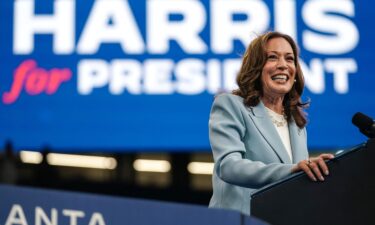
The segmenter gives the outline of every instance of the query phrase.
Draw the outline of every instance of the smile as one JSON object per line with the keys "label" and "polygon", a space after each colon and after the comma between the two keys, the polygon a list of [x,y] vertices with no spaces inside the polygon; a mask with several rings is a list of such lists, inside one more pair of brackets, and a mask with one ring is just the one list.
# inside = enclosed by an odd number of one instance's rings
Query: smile
{"label": "smile", "polygon": [[287,75],[283,74],[277,74],[279,75],[275,75],[271,77],[272,80],[277,81],[288,81],[289,79],[289,77]]}

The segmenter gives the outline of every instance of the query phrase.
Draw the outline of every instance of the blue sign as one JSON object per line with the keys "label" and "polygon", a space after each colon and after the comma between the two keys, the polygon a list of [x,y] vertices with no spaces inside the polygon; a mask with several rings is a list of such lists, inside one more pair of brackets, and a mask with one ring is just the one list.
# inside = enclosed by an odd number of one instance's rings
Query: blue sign
{"label": "blue sign", "polygon": [[275,1],[213,0],[196,1],[128,0],[8,0],[0,2],[0,64],[0,143],[10,139],[18,149],[24,148],[39,150],[44,146],[63,151],[85,150],[116,151],[209,151],[208,130],[209,111],[215,94],[236,89],[235,78],[241,63],[241,56],[249,42],[258,34],[271,30],[277,30],[291,35],[299,44],[301,51],[301,60],[306,82],[306,88],[303,99],[312,101],[309,111],[308,143],[311,150],[333,149],[349,147],[366,140],[350,122],[353,114],[360,111],[371,116],[375,115],[374,95],[371,52],[373,48],[372,9],[375,4],[371,1],[331,0],[302,1],[292,0]]}
{"label": "blue sign", "polygon": [[238,212],[221,209],[209,209],[203,206],[189,205],[144,200],[108,197],[103,196],[56,191],[0,185],[0,224],[9,225],[36,225],[47,224],[60,225],[65,224],[76,225],[80,224],[91,225],[148,225],[152,224],[169,225],[173,225],[177,224],[186,225],[194,224],[201,225],[213,224],[218,225],[230,224],[239,225],[245,224],[260,225],[264,225],[265,223],[255,218],[242,215]]}

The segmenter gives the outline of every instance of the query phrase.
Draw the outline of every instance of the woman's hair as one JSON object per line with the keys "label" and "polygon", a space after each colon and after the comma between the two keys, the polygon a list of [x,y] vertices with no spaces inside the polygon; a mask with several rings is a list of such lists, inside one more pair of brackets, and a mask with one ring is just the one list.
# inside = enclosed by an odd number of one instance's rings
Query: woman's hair
{"label": "woman's hair", "polygon": [[303,109],[308,107],[309,103],[302,103],[301,98],[304,87],[304,78],[299,61],[298,56],[299,54],[297,45],[290,36],[279,32],[268,32],[254,39],[249,45],[243,58],[242,65],[236,80],[239,88],[233,91],[233,94],[243,97],[245,105],[250,107],[259,104],[261,95],[263,97],[263,91],[261,79],[262,71],[267,59],[266,45],[270,39],[277,38],[283,38],[291,45],[294,56],[294,62],[296,69],[295,83],[289,93],[286,94],[283,101],[284,112],[289,122],[293,118],[299,128],[305,127],[307,120]]}

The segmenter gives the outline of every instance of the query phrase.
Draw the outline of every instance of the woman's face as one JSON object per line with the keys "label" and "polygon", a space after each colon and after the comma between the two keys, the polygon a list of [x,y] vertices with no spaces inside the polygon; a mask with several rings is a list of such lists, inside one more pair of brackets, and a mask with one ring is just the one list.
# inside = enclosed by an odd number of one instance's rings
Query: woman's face
{"label": "woman's face", "polygon": [[278,37],[269,40],[266,46],[266,50],[267,58],[266,62],[263,68],[261,78],[263,90],[263,95],[271,97],[279,97],[283,96],[288,93],[291,89],[294,83],[295,76],[296,70],[295,63],[295,56],[292,48],[290,44],[284,38]]}

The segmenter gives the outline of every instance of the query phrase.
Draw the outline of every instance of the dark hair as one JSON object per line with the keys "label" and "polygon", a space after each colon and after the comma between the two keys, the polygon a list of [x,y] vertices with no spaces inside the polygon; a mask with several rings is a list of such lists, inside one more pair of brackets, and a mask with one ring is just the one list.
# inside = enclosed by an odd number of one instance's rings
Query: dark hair
{"label": "dark hair", "polygon": [[304,78],[298,57],[299,54],[297,45],[290,36],[279,32],[268,32],[255,38],[249,45],[244,55],[241,67],[236,80],[239,88],[233,91],[233,94],[240,96],[244,98],[244,104],[249,107],[258,105],[260,101],[260,98],[263,94],[261,79],[262,71],[267,59],[266,45],[270,39],[277,38],[283,38],[291,45],[294,55],[294,62],[296,69],[296,75],[295,77],[296,81],[289,93],[286,94],[283,101],[284,111],[289,122],[293,118],[299,128],[306,127],[307,119],[303,109],[308,107],[309,103],[302,103],[301,98],[304,87]]}

